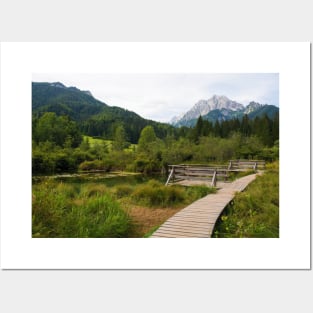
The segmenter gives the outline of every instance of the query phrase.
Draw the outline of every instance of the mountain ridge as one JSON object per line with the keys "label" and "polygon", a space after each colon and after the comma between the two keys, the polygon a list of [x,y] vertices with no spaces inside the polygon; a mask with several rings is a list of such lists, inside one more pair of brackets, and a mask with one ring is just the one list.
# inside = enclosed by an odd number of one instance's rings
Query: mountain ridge
{"label": "mountain ridge", "polygon": [[40,115],[46,112],[53,112],[58,115],[67,115],[73,120],[79,124],[81,129],[84,134],[92,136],[100,136],[109,139],[113,138],[115,130],[118,124],[122,124],[128,136],[129,141],[133,143],[137,142],[141,131],[144,127],[149,125],[153,126],[158,137],[163,138],[166,134],[168,129],[173,128],[171,125],[146,119],[134,112],[115,106],[111,106],[94,98],[90,92],[81,90],[75,87],[67,87],[63,84],[59,82],[52,83],[44,82],[32,82],[32,112],[36,115]]}
{"label": "mountain ridge", "polygon": [[227,120],[235,118],[242,118],[246,113],[250,118],[254,118],[257,116],[261,116],[263,112],[265,114],[269,113],[272,119],[274,115],[280,109],[272,105],[257,103],[259,102],[251,101],[246,107],[242,104],[232,100],[225,96],[214,95],[207,100],[199,100],[191,109],[177,117],[173,117],[169,123],[177,127],[184,126],[191,127],[195,125],[197,120],[201,115],[203,119],[213,122]]}

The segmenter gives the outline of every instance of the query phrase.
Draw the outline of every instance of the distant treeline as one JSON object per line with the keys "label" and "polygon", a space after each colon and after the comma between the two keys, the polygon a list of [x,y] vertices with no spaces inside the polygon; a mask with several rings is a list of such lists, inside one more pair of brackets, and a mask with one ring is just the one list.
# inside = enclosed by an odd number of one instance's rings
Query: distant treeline
{"label": "distant treeline", "polygon": [[[208,163],[213,162],[224,162],[232,158],[261,158],[269,160],[278,159],[279,119],[278,113],[272,120],[265,115],[251,120],[246,114],[242,119],[236,119],[212,123],[199,117],[195,126],[191,128],[186,127],[176,128],[170,125],[153,122],[149,126],[141,119],[128,119],[128,123],[116,120],[109,121],[108,116],[102,119],[99,115],[94,120],[90,119],[82,122],[72,120],[69,116],[63,115],[59,116],[52,112],[40,113],[33,114],[32,132],[33,146],[33,173],[50,173],[94,169],[139,171],[148,173],[153,172],[159,172],[167,169],[167,164],[186,162]],[[91,145],[87,140],[83,140],[83,134],[104,139],[102,144]],[[111,145],[107,145],[107,140],[113,141]],[[135,144],[129,149],[131,143]]]}

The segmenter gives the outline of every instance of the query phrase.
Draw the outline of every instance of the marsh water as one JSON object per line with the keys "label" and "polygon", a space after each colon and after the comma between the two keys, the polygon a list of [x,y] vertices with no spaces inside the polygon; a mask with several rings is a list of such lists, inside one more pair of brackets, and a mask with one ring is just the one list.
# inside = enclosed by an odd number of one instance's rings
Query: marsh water
{"label": "marsh water", "polygon": [[72,183],[82,184],[87,183],[100,183],[105,185],[108,187],[112,187],[116,185],[123,184],[135,185],[137,184],[144,183],[152,179],[154,179],[162,183],[166,181],[166,177],[162,175],[145,175],[138,173],[116,172],[106,173],[108,172],[85,172],[81,173],[67,173],[55,175],[39,176],[33,176],[32,179],[33,184],[39,183],[46,179],[53,180],[57,182]]}

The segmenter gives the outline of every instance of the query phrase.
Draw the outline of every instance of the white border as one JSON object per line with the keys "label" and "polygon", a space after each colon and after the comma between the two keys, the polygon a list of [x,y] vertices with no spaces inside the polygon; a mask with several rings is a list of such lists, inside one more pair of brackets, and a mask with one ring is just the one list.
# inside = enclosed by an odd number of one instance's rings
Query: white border
{"label": "white border", "polygon": [[[310,43],[1,43],[1,267],[7,269],[191,269],[310,269],[310,83]],[[31,77],[34,72],[107,73],[186,73],[190,72],[213,73],[280,73],[280,146],[280,239],[58,239],[31,239]],[[295,168],[295,160],[299,160],[294,171],[290,172],[290,163]]]}

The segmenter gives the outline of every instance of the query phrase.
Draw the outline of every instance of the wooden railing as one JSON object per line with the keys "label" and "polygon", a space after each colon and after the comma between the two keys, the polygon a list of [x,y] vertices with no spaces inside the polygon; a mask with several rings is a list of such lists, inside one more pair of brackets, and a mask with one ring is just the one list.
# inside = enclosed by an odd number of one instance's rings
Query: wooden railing
{"label": "wooden railing", "polygon": [[258,169],[264,169],[265,167],[265,161],[263,160],[242,160],[238,159],[240,160],[231,160],[229,161],[228,170],[243,170],[252,169],[256,171]]}
{"label": "wooden railing", "polygon": [[183,165],[169,165],[170,171],[166,184],[167,186],[171,181],[172,183],[184,180],[210,181],[212,186],[216,186],[217,179],[222,176],[225,181],[228,177],[228,172],[227,168],[215,168],[202,165],[187,165],[181,164]]}
{"label": "wooden railing", "polygon": [[173,183],[178,182],[184,180],[193,180],[211,182],[211,186],[215,187],[217,182],[218,178],[223,178],[224,182],[229,176],[229,172],[242,171],[250,169],[256,170],[265,168],[265,160],[230,160],[228,166],[211,167],[206,165],[199,165],[195,164],[189,165],[184,164],[176,165],[169,165],[170,172],[167,180],[165,186],[172,182]]}

